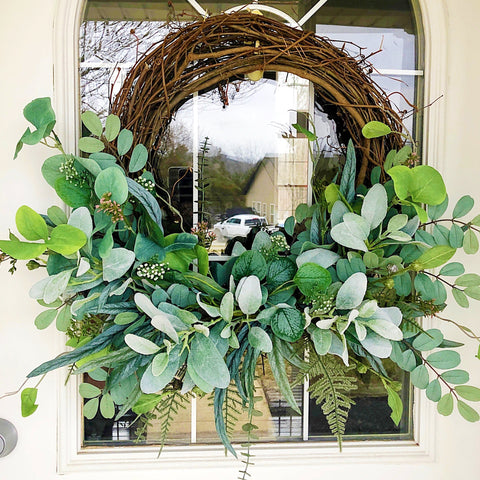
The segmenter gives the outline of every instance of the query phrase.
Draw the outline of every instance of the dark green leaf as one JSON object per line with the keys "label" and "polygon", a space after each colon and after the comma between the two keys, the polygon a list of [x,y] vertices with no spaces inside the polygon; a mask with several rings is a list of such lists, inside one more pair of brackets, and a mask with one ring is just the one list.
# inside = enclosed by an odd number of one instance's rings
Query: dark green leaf
{"label": "dark green leaf", "polygon": [[238,281],[243,277],[253,275],[257,276],[259,280],[263,280],[267,273],[267,265],[265,259],[262,254],[256,251],[246,251],[238,257],[233,267],[232,272],[234,279]]}
{"label": "dark green leaf", "polygon": [[458,225],[454,224],[451,227],[449,234],[448,240],[451,247],[456,248],[462,248],[463,244],[464,236],[464,232]]}
{"label": "dark green leaf", "polygon": [[284,228],[287,234],[291,236],[293,236],[295,225],[295,217],[291,216],[287,218],[284,223]]}
{"label": "dark green leaf", "polygon": [[302,314],[295,308],[282,308],[277,310],[271,318],[270,321],[271,326],[274,333],[279,338],[289,342],[295,342],[301,338],[305,325],[305,320]]}
{"label": "dark green leaf", "polygon": [[55,182],[54,188],[57,194],[65,203],[73,208],[77,208],[83,206],[88,206],[90,202],[91,194],[91,190],[87,185],[78,186],[71,183],[63,177],[59,177]]}
{"label": "dark green leaf", "polygon": [[163,233],[162,220],[162,214],[158,203],[153,195],[132,179],[128,178],[127,179],[129,193],[142,203],[142,205],[145,209],[147,213]]}
{"label": "dark green leaf", "polygon": [[317,293],[325,292],[332,280],[329,271],[319,265],[312,263],[304,263],[298,270],[293,280],[294,282],[302,293],[307,296],[311,296]]}

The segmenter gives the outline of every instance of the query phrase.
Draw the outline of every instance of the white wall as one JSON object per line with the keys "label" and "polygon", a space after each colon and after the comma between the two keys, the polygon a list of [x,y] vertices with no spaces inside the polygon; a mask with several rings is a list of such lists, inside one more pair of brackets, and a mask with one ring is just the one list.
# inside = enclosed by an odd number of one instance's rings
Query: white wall
{"label": "white wall", "polygon": [[[53,27],[55,0],[18,0],[0,3],[0,156],[2,164],[0,179],[0,238],[7,238],[8,226],[14,226],[14,213],[17,207],[25,203],[39,210],[55,202],[55,197],[40,178],[40,164],[49,153],[40,147],[26,148],[15,162],[11,159],[15,145],[26,126],[20,111],[32,98],[53,95]],[[439,159],[430,158],[431,163],[437,161],[446,176],[451,198],[455,199],[466,193],[473,194],[480,207],[480,165],[478,148],[480,99],[477,82],[480,77],[480,53],[478,48],[480,16],[480,3],[476,0],[445,0],[447,7],[447,32],[449,43],[444,54],[448,61],[448,78],[443,99],[432,107],[432,112],[443,107],[446,117],[445,137],[439,140]],[[252,471],[257,479],[302,477],[306,479],[327,478],[345,479],[352,478],[375,480],[398,479],[449,480],[455,478],[477,478],[480,470],[480,456],[478,452],[480,426],[467,424],[455,413],[448,419],[438,418],[436,458],[434,462],[412,465],[402,462],[371,465],[369,459],[359,462],[320,462],[314,467],[292,463],[290,468],[254,467]],[[0,324],[0,393],[17,388],[27,372],[44,360],[56,355],[58,343],[53,328],[39,333],[33,326],[33,319],[38,310],[34,302],[28,299],[27,293],[36,276],[21,269],[13,278],[7,272],[8,264],[0,267],[1,288],[0,295],[2,310]],[[20,414],[20,402],[18,396],[0,400],[0,417],[13,421],[19,432],[19,444],[10,456],[0,459],[0,480],[52,480],[56,478],[56,423],[57,401],[55,376],[50,374],[40,387],[39,409],[31,418],[23,419]],[[156,471],[99,473],[94,469],[87,474],[68,474],[71,479],[107,480],[133,478],[140,480],[168,474],[160,462]],[[217,468],[209,470],[195,469],[195,465],[185,463],[175,474],[176,478],[234,479],[237,465],[233,464],[227,471]],[[468,311],[450,307],[449,314],[480,330],[477,319],[480,309],[478,305]],[[475,349],[472,345],[463,351],[466,368],[473,372],[478,362],[474,357]],[[480,271],[480,258],[467,258],[469,271]],[[438,5],[442,0],[425,0],[426,5]],[[472,383],[480,384],[478,367]]]}

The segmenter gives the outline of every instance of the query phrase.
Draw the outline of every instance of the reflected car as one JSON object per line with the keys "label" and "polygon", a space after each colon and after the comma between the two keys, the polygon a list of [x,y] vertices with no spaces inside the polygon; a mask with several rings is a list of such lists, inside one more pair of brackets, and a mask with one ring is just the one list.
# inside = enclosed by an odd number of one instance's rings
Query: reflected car
{"label": "reflected car", "polygon": [[245,237],[247,236],[252,227],[266,227],[267,223],[266,218],[255,215],[247,214],[240,214],[229,218],[222,222],[216,223],[214,226],[214,232],[218,240],[230,239],[238,236]]}

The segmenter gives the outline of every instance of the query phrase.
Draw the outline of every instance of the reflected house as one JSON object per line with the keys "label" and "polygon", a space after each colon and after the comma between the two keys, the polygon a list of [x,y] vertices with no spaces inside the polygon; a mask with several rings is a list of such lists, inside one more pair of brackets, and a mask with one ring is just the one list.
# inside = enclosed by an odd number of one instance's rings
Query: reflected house
{"label": "reflected house", "polygon": [[247,206],[251,206],[259,215],[266,217],[269,224],[274,225],[283,222],[294,213],[297,204],[308,202],[308,192],[309,152],[308,141],[304,136],[300,136],[287,138],[288,148],[283,152],[276,155],[266,155],[257,165],[244,188],[245,201]]}

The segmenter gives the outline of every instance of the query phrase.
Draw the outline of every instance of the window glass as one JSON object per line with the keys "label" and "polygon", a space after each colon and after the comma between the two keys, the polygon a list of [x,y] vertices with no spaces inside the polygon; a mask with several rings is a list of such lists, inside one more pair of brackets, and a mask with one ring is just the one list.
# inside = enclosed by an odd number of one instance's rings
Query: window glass
{"label": "window glass", "polygon": [[[335,124],[315,100],[308,82],[295,76],[265,72],[263,80],[253,83],[246,81],[229,83],[227,92],[218,89],[199,96],[188,102],[177,112],[166,135],[162,161],[159,167],[176,202],[181,205],[184,217],[191,219],[199,209],[194,207],[194,167],[203,169],[212,186],[207,192],[203,208],[212,227],[229,218],[228,224],[239,225],[242,220],[230,218],[239,214],[262,215],[261,224],[281,225],[298,204],[309,200],[309,152],[307,139],[290,126],[295,123],[314,129],[319,139],[313,150],[323,171],[315,173],[332,179],[343,159],[344,146],[337,139]],[[421,107],[418,96],[422,83],[421,33],[417,28],[411,0],[330,0],[308,19],[302,27],[328,37],[354,56],[363,56],[373,64],[372,78],[388,95],[394,105],[405,114],[407,128],[419,139],[419,121],[411,115],[413,103]],[[111,103],[131,67],[147,51],[163,39],[169,30],[199,17],[198,12],[186,1],[145,1],[98,0],[87,2],[81,33],[80,54],[80,77],[82,110],[90,109],[107,116]],[[276,388],[267,362],[258,365],[257,391],[263,399],[257,408],[264,414],[258,421],[260,441],[278,441],[321,440],[331,438],[322,410],[309,398],[303,383],[293,390],[303,415],[293,412]],[[406,405],[402,423],[397,427],[393,424],[383,387],[376,378],[363,377],[365,383],[360,383],[347,425],[347,434],[360,438],[412,438],[411,393],[407,378],[392,370],[391,374],[405,386],[400,393]],[[99,418],[84,421],[84,445],[130,444],[138,438],[144,443],[158,443],[162,436],[160,413],[139,418],[129,412],[118,421]],[[209,395],[188,401],[176,419],[168,439],[171,444],[217,443]],[[316,5],[316,1],[271,0],[258,3],[277,8],[298,21]],[[231,0],[222,2],[198,2],[207,12],[215,14],[236,6],[238,2]],[[226,238],[221,237],[214,243],[213,250],[220,254],[224,249]],[[242,414],[240,406],[239,420],[234,438],[242,442]],[[257,221],[246,219],[244,226],[258,225]],[[297,373],[292,369],[289,374],[293,379]],[[228,106],[222,101],[227,94]]]}

